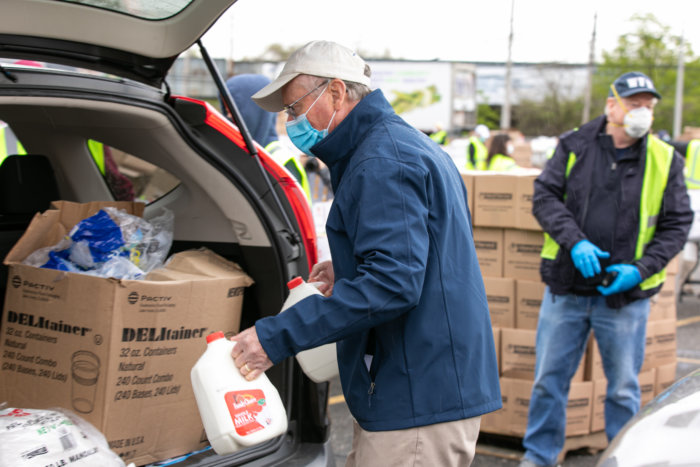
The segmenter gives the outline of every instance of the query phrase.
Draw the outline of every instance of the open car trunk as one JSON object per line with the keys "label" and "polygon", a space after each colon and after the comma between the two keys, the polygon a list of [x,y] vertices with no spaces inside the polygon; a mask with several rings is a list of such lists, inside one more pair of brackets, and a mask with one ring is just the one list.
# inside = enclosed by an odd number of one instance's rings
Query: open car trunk
{"label": "open car trunk", "polygon": [[[9,125],[28,153],[46,156],[53,170],[60,199],[82,203],[115,200],[119,195],[95,162],[88,148],[88,140],[99,141],[110,148],[122,171],[128,171],[135,186],[143,182],[138,191],[147,203],[143,217],[156,215],[162,206],[172,211],[175,217],[172,253],[192,248],[205,247],[238,264],[256,283],[245,291],[241,329],[252,326],[257,319],[278,313],[287,293],[285,284],[293,275],[307,277],[309,264],[304,244],[299,241],[297,218],[278,180],[264,173],[256,159],[248,154],[242,141],[235,142],[213,128],[207,120],[208,109],[202,102],[170,97],[157,89],[137,83],[46,69],[13,70],[18,82],[0,82],[0,119]],[[307,442],[320,443],[328,438],[328,429],[326,416],[327,384],[315,384],[303,377],[293,357],[266,372],[286,404],[290,427],[287,435],[232,455],[233,461],[221,461],[210,451],[188,461],[195,465],[232,465],[271,455],[281,461]],[[34,212],[14,213],[10,216],[0,213],[0,255],[4,256],[25,229]],[[8,269],[3,264],[0,279],[0,304],[4,300]],[[3,206],[20,201],[19,193],[16,199],[3,200]],[[219,115],[217,122],[237,129]]]}

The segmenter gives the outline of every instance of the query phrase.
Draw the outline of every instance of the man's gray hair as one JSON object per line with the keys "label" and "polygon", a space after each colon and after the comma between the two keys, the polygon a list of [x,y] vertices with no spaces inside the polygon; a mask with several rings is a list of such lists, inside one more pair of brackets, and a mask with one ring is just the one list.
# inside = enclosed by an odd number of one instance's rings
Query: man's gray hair
{"label": "man's gray hair", "polygon": [[[349,100],[358,101],[362,99],[373,91],[367,86],[360,83],[343,80],[346,86],[346,90]],[[330,78],[310,75],[302,75],[304,78],[304,85],[307,90],[310,91],[324,82],[330,80]],[[365,63],[364,75],[371,78],[371,68]]]}

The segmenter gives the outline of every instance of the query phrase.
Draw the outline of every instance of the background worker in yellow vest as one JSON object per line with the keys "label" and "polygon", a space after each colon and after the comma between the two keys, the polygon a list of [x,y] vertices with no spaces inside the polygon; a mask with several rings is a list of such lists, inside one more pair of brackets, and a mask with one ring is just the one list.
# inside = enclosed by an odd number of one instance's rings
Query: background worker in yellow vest
{"label": "background worker in yellow vest", "polygon": [[26,152],[22,145],[10,128],[4,121],[0,121],[0,165],[8,155],[24,155]]}
{"label": "background worker in yellow vest", "polygon": [[[263,147],[276,161],[290,172],[300,184],[310,203],[311,195],[306,171],[294,152],[280,140],[276,127],[277,113],[267,111],[259,107],[251,100],[251,96],[271,82],[265,75],[253,74],[241,74],[229,78],[226,82],[227,87],[242,117],[254,140]],[[222,108],[226,112],[223,103]]]}
{"label": "background worker in yellow vest", "polygon": [[475,127],[473,135],[469,137],[469,143],[467,147],[466,161],[466,168],[469,170],[487,170],[487,166],[488,150],[485,143],[490,137],[490,132],[487,126],[482,124],[480,124]]}
{"label": "background worker in yellow vest", "polygon": [[514,150],[513,144],[508,134],[503,133],[494,136],[490,145],[487,160],[486,159],[487,170],[492,171],[506,172],[516,170],[520,168],[511,156]]}
{"label": "background worker in yellow vest", "polygon": [[554,466],[565,441],[566,409],[570,381],[578,366],[592,330],[600,350],[607,382],[605,404],[605,432],[610,440],[640,408],[640,389],[638,379],[644,356],[649,299],[663,284],[666,264],[683,248],[693,218],[683,176],[683,160],[672,147],[649,133],[657,100],[661,97],[650,78],[637,71],[622,75],[612,83],[604,114],[583,125],[576,131],[561,138],[554,155],[534,183],[533,212],[546,234],[540,271],[546,287],[540,310],[537,330],[535,379],[530,400],[527,428],[523,443],[526,450],[521,466]]}
{"label": "background worker in yellow vest", "polygon": [[669,141],[676,149],[680,153],[685,155],[685,179],[692,208],[695,214],[693,224],[690,231],[688,240],[685,244],[679,269],[679,278],[676,293],[677,299],[682,299],[682,295],[700,294],[696,286],[700,283],[700,271],[698,266],[699,260],[698,256],[700,243],[700,139],[693,139],[687,142],[677,141]]}
{"label": "background worker in yellow vest", "polygon": [[436,122],[434,131],[428,136],[438,144],[444,146],[448,144],[448,135],[441,122]]}

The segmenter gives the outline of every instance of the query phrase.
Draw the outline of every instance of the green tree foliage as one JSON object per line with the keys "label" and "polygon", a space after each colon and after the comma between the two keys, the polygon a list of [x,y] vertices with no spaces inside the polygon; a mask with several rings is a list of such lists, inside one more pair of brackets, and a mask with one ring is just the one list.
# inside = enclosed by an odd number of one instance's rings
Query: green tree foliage
{"label": "green tree foliage", "polygon": [[[617,46],[611,51],[603,51],[603,61],[597,68],[594,78],[592,105],[592,114],[602,113],[612,82],[621,74],[631,71],[640,71],[650,76],[662,97],[655,110],[654,130],[664,129],[670,132],[673,126],[673,117],[676,86],[678,57],[681,45],[681,36],[671,31],[670,27],[664,25],[652,14],[632,16],[631,21],[635,26],[633,32],[624,34],[619,37]],[[686,42],[684,57],[685,68],[683,106],[683,126],[700,126],[700,59],[694,56],[690,46]]]}

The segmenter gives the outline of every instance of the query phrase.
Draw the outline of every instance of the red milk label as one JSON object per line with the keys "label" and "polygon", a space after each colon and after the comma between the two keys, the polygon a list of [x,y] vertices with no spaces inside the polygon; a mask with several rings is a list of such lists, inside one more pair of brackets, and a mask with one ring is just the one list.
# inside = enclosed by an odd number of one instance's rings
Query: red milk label
{"label": "red milk label", "polygon": [[232,391],[225,394],[225,400],[231,416],[237,434],[241,436],[245,436],[263,429],[272,424],[272,417],[268,409],[263,391],[259,389],[253,389],[242,391]]}

